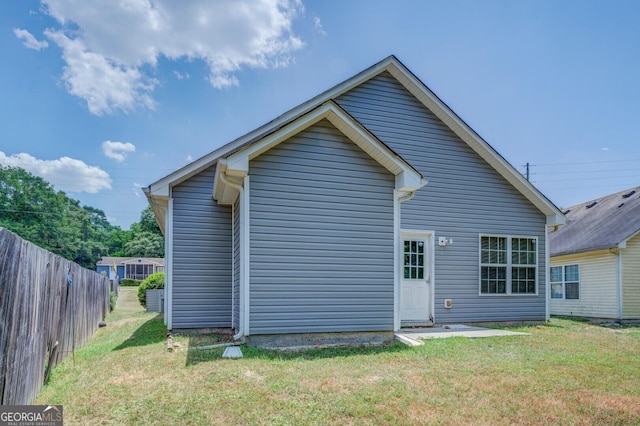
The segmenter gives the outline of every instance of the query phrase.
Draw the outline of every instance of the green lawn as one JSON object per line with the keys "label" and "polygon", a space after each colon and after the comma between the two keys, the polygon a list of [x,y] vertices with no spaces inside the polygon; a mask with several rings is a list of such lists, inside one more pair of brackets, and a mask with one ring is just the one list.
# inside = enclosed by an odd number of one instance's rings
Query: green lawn
{"label": "green lawn", "polygon": [[122,288],[116,310],[107,319],[108,326],[100,330],[89,344],[54,369],[50,382],[40,392],[37,404],[64,404],[65,424],[138,424],[142,425],[235,424],[523,424],[640,424],[640,327],[608,328],[582,322],[556,319],[546,326],[515,328],[532,335],[476,339],[456,338],[431,340],[422,346],[411,348],[398,344],[372,348],[339,348],[293,353],[283,353],[243,347],[244,359],[221,359],[223,349],[203,350],[185,350],[189,345],[213,343],[216,338],[194,337],[177,337],[173,340],[184,347],[173,352],[165,351],[166,331],[159,316],[142,312],[135,299],[135,288]]}

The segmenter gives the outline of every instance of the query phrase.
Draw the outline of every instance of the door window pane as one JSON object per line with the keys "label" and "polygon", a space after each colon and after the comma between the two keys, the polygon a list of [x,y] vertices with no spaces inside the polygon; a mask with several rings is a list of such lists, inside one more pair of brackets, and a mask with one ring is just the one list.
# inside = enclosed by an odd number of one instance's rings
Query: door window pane
{"label": "door window pane", "polygon": [[420,240],[404,240],[404,251],[403,255],[404,263],[404,279],[424,279],[425,275],[424,269],[425,267],[425,252],[424,241]]}

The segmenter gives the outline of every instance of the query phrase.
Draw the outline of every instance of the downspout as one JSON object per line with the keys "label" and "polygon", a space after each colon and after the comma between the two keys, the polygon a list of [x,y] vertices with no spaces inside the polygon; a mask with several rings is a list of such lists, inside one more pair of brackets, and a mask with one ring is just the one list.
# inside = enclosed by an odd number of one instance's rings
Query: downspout
{"label": "downspout", "polygon": [[[549,238],[549,227],[545,226],[545,322],[550,322],[550,303],[551,299],[550,284],[550,255],[549,251],[550,247]],[[552,233],[557,231],[559,225],[555,225],[552,231]]]}
{"label": "downspout", "polygon": [[[235,183],[228,180],[224,172],[222,172],[218,175],[223,183],[239,191],[240,202],[242,202],[242,197],[244,192],[244,188],[240,185]],[[239,340],[243,339],[244,335],[244,326],[242,318],[242,315],[239,314],[239,327],[238,333],[233,336],[233,340]],[[244,286],[242,285],[242,281],[241,279],[239,284],[240,288],[240,301],[244,300]],[[242,214],[242,208],[244,207],[240,206],[240,214]],[[242,274],[242,269],[240,266],[240,270]],[[232,219],[233,222],[233,216]],[[242,225],[242,219],[241,222]]]}
{"label": "downspout", "polygon": [[557,225],[545,226],[545,280],[545,321],[548,322],[550,321],[550,311],[551,293],[550,286],[551,288],[550,279],[550,248],[549,235],[558,231],[560,225],[556,224]]}
{"label": "downspout", "polygon": [[622,277],[621,254],[619,248],[615,253],[616,255],[616,279],[617,301],[617,316],[619,320],[622,320],[623,313],[622,310]]}
{"label": "downspout", "polygon": [[394,190],[394,331],[400,328],[400,300],[401,296],[400,281],[399,277],[400,275],[401,256],[399,246],[400,246],[401,230],[401,211],[400,204],[404,202],[412,199],[415,195],[416,190],[406,193],[400,197],[396,195],[398,191]]}

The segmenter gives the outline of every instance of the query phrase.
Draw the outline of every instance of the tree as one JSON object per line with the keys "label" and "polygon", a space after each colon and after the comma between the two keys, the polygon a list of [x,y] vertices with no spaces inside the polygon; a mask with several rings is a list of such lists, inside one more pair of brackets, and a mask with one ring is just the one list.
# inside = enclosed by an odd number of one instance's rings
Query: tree
{"label": "tree", "polygon": [[109,224],[103,211],[92,207],[81,207],[78,200],[70,198],[62,191],[56,192],[52,186],[43,179],[19,168],[5,167],[0,166],[0,225],[14,232],[30,242],[77,263],[84,267],[93,269],[100,255],[108,253],[109,234],[119,229]]}
{"label": "tree", "polygon": [[28,241],[90,269],[94,269],[99,256],[125,256],[164,257],[164,239],[150,206],[141,211],[140,222],[133,223],[130,230],[123,230],[119,227],[111,225],[102,210],[88,206],[81,206],[79,201],[69,197],[62,191],[56,192],[51,184],[23,169],[0,166],[0,226],[5,227]]}
{"label": "tree", "polygon": [[131,227],[132,238],[124,244],[124,250],[125,256],[138,257],[164,257],[164,237],[156,220],[151,206],[148,206],[141,212],[140,221],[132,224]]}
{"label": "tree", "polygon": [[124,251],[126,256],[135,257],[164,257],[164,237],[150,232],[141,232],[134,235],[133,239],[125,244]]}

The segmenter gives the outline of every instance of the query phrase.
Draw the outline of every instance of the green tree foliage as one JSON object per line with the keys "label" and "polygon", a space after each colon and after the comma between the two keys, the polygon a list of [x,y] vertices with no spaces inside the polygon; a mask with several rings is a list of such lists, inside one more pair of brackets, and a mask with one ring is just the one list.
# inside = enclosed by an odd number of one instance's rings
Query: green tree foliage
{"label": "green tree foliage", "polygon": [[48,250],[90,269],[94,269],[97,262],[101,256],[164,257],[164,238],[157,223],[152,209],[148,206],[141,214],[140,222],[133,223],[130,230],[123,230],[119,227],[111,225],[102,210],[92,207],[80,205],[79,201],[71,198],[61,191],[56,192],[52,186],[43,179],[19,168],[6,167],[0,166],[0,226],[10,230],[23,238]]}
{"label": "green tree foliage", "polygon": [[133,239],[126,243],[124,247],[125,256],[136,257],[164,257],[164,236],[149,232],[141,232],[139,233],[134,233]]}
{"label": "green tree foliage", "polygon": [[140,284],[138,287],[138,298],[142,306],[146,306],[146,289],[163,289],[165,280],[165,272],[157,272],[150,275],[144,280]]}
{"label": "green tree foliage", "polygon": [[158,225],[152,208],[149,206],[141,212],[140,221],[131,225],[131,239],[124,244],[124,255],[132,257],[164,257],[164,237]]}
{"label": "green tree foliage", "polygon": [[20,168],[4,167],[0,166],[0,225],[14,232],[23,238],[48,250],[88,268],[94,268],[99,256],[108,253],[109,234],[116,228],[109,224],[103,211],[92,207],[81,207],[78,201],[70,198],[62,191],[56,192],[48,182]]}

